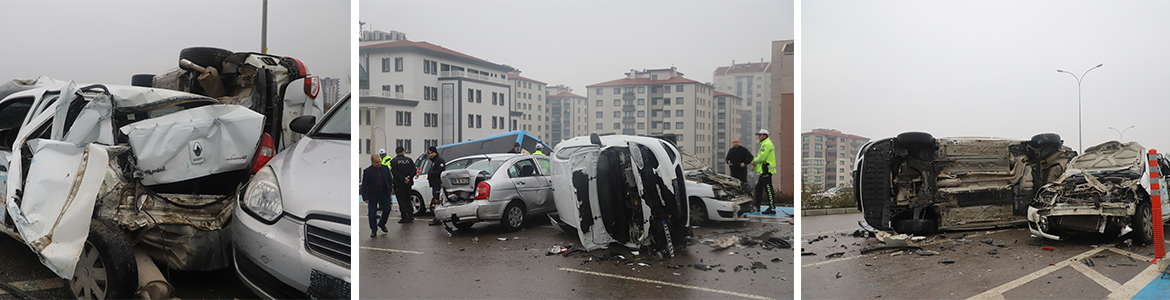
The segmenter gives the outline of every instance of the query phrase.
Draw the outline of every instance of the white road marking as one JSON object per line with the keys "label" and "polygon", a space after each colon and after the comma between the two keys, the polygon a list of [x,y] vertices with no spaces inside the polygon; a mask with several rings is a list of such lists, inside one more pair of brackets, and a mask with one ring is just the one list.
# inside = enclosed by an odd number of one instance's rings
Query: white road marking
{"label": "white road marking", "polygon": [[[45,290],[51,289],[62,288],[64,287],[64,283],[62,279],[58,278],[49,278],[47,279],[29,280],[23,281],[9,282],[7,284],[26,292]],[[0,295],[8,294],[8,292],[0,288]]]}
{"label": "white road marking", "polygon": [[369,250],[381,251],[392,252],[404,253],[415,254],[424,254],[421,252],[404,250],[388,249],[383,248],[365,247],[364,246],[360,249]]}
{"label": "white road marking", "polygon": [[1132,256],[1135,260],[1148,262],[1150,258],[1124,250],[1111,247],[1100,247],[1082,253],[1043,269],[1037,271],[967,299],[1004,299],[1003,293],[1065,267],[1070,267],[1083,274],[1111,292],[1107,299],[1130,299],[1155,278],[1161,274],[1160,270],[1167,265],[1160,261],[1158,265],[1152,264],[1126,283],[1121,284],[1113,280],[1091,268],[1083,265],[1082,260],[1105,250],[1109,250],[1119,254]]}
{"label": "white road marking", "polygon": [[767,297],[722,290],[693,286],[675,283],[640,278],[604,273],[566,268],[559,268],[559,270],[575,272],[586,274],[608,277],[636,281],[660,285],[677,287],[697,290],[724,294],[734,296],[753,299],[773,299]]}

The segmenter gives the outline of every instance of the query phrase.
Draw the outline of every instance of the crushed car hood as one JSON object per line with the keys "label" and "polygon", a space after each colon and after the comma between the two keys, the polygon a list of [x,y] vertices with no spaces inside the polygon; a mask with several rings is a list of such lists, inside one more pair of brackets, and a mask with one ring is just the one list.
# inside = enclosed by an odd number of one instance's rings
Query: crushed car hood
{"label": "crushed car hood", "polygon": [[1074,158],[1070,161],[1069,166],[1063,176],[1066,177],[1084,172],[1122,171],[1127,172],[1140,173],[1144,171],[1144,166],[1146,162],[1145,152],[1145,148],[1136,142],[1121,143],[1117,141],[1110,141],[1086,149],[1084,153]]}
{"label": "crushed car hood", "polygon": [[344,204],[350,199],[350,150],[350,142],[346,140],[339,140],[304,138],[296,144],[277,155],[268,164],[277,175],[282,191],[282,202],[285,212],[302,218],[310,214],[325,214],[333,216],[351,216],[349,206]]}
{"label": "crushed car hood", "polygon": [[129,137],[129,142],[138,160],[139,168],[144,170],[143,185],[152,185],[177,182],[249,167],[260,139],[264,119],[262,115],[242,106],[228,105],[208,105],[189,109],[123,126],[120,130]]}

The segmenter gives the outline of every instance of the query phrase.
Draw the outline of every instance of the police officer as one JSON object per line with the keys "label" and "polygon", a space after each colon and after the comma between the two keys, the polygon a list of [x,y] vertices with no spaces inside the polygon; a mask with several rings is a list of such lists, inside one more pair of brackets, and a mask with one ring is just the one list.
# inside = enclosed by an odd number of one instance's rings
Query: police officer
{"label": "police officer", "polygon": [[413,207],[411,199],[411,188],[413,184],[413,179],[416,174],[416,167],[413,161],[405,155],[405,150],[402,146],[395,149],[396,156],[390,161],[390,165],[393,176],[395,194],[398,200],[401,219],[398,223],[409,223],[413,221]]}
{"label": "police officer", "polygon": [[545,155],[542,151],[543,147],[542,144],[538,143],[535,146],[535,152],[531,154],[536,155]]}
{"label": "police officer", "polygon": [[386,150],[384,149],[379,149],[379,155],[381,159],[381,164],[384,165],[389,166],[392,159],[392,157],[388,156]]}
{"label": "police officer", "polygon": [[757,134],[759,141],[759,149],[755,158],[751,163],[760,175],[756,184],[755,199],[753,212],[761,206],[761,201],[766,198],[769,206],[762,214],[775,214],[775,197],[772,182],[772,174],[776,173],[775,164],[774,144],[769,140],[769,132],[765,129],[761,129]]}
{"label": "police officer", "polygon": [[[432,146],[428,148],[428,155],[432,163],[432,167],[428,175],[428,182],[431,187],[433,199],[432,200],[432,204],[440,200],[441,194],[441,174],[445,169],[445,161],[437,152],[437,148]],[[443,224],[436,218],[427,224],[433,226]]]}

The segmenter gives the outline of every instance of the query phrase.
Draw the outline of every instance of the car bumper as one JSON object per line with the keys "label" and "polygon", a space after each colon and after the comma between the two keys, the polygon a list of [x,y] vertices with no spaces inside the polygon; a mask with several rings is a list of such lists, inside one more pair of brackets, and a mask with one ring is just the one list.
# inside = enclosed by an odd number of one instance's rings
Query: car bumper
{"label": "car bumper", "polygon": [[[1068,226],[1063,226],[1054,222],[1050,222],[1050,217],[1060,217],[1081,216],[1100,217],[1100,225],[1096,231],[1101,234],[1104,230],[1105,218],[1111,216],[1118,217],[1133,216],[1136,212],[1136,205],[1133,203],[1102,203],[1098,206],[1091,204],[1065,204],[1061,203],[1051,207],[1041,208],[1029,207],[1027,214],[1028,226],[1031,233],[1046,238],[1056,240],[1061,240],[1061,236],[1052,233],[1053,229],[1068,229]],[[1085,232],[1091,232],[1093,231],[1079,230]]]}
{"label": "car bumper", "polygon": [[709,220],[720,221],[739,221],[746,220],[749,219],[742,214],[748,212],[743,209],[745,204],[750,203],[753,199],[748,196],[741,196],[728,201],[721,200],[710,198],[702,198],[706,206]]}
{"label": "car bumper", "polygon": [[[349,258],[349,221],[336,218],[318,218],[298,219],[286,215],[270,226],[237,209],[236,225],[233,229],[233,254],[238,277],[259,296],[270,299],[310,298],[350,298],[351,274]],[[325,251],[322,247],[329,248],[337,251]]]}
{"label": "car bumper", "polygon": [[457,222],[474,221],[499,220],[503,212],[503,208],[508,202],[502,201],[474,200],[474,201],[457,204],[448,204],[440,205],[435,208],[435,218],[441,221],[453,221]]}

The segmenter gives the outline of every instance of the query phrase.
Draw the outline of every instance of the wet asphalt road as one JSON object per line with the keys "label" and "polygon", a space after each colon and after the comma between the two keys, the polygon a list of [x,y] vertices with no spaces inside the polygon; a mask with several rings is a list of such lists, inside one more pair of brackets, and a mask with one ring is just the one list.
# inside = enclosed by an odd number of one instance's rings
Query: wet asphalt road
{"label": "wet asphalt road", "polygon": [[[42,264],[28,246],[6,235],[0,234],[0,282],[19,288],[36,299],[69,299],[73,298],[64,281]],[[177,271],[161,269],[163,273],[176,288],[176,297],[180,299],[253,299],[258,297],[238,279],[233,266],[229,268],[208,272]],[[0,288],[0,300],[9,299],[22,299]]]}
{"label": "wet asphalt road", "polygon": [[[874,238],[860,238],[851,236],[862,216],[858,213],[840,215],[803,217],[802,251],[816,255],[802,256],[802,297],[808,299],[841,299],[908,298],[955,299],[974,298],[1039,299],[1080,299],[1129,298],[1152,280],[1161,269],[1147,262],[1154,256],[1153,246],[1119,245],[1124,239],[1090,239],[1055,241],[1032,237],[1026,228],[1013,228],[949,232],[928,236],[923,249],[938,252],[932,256],[921,256],[912,251],[887,251],[859,254],[863,248],[885,245]],[[1003,243],[1002,247],[982,242],[987,237],[991,243]],[[839,257],[826,257],[839,252]],[[941,263],[952,258],[954,263]],[[1047,251],[1041,247],[1053,247]]]}
{"label": "wet asphalt road", "polygon": [[[427,226],[430,215],[420,216],[412,223],[398,225],[397,210],[387,225],[389,232],[370,238],[365,205],[361,205],[361,220],[358,229],[360,249],[360,298],[520,299],[577,298],[635,299],[658,298],[682,299],[743,298],[791,299],[793,295],[793,250],[789,249],[734,248],[714,251],[708,246],[700,244],[690,246],[684,254],[658,261],[646,254],[634,255],[629,250],[619,246],[567,256],[545,256],[551,246],[579,245],[577,237],[559,232],[550,225],[546,218],[536,219],[518,232],[506,232],[497,224],[477,223],[471,230],[450,235],[440,226]],[[698,236],[719,237],[733,234],[757,236],[767,230],[777,229],[775,236],[792,237],[791,218],[768,218],[742,222],[721,222],[693,229]],[[649,266],[621,265],[614,261],[600,261],[576,255],[603,256],[611,251],[623,255],[634,263],[643,263]],[[722,265],[707,271],[692,268],[694,264]],[[749,269],[753,262],[763,263],[767,268]],[[719,234],[713,233],[733,230],[742,232]],[[735,271],[737,266],[745,266],[746,270]],[[667,266],[683,266],[675,270]]]}

